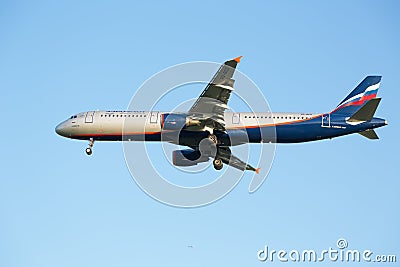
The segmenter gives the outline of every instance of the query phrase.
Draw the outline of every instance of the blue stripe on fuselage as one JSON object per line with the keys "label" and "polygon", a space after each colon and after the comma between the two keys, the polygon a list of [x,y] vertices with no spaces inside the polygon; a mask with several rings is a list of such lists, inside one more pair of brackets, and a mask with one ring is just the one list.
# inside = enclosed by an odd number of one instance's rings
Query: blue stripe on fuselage
{"label": "blue stripe on fuselage", "polygon": [[254,143],[265,142],[269,142],[286,143],[295,143],[320,140],[323,139],[332,138],[353,133],[364,131],[370,129],[381,127],[385,125],[385,120],[376,118],[368,122],[364,122],[357,125],[350,125],[345,122],[345,117],[341,116],[337,117],[331,116],[330,127],[322,127],[322,122],[321,117],[319,117],[306,121],[287,124],[276,125],[275,127],[276,135],[274,140],[273,129],[274,126],[266,126],[259,128],[246,128],[247,133],[249,138],[249,142]]}

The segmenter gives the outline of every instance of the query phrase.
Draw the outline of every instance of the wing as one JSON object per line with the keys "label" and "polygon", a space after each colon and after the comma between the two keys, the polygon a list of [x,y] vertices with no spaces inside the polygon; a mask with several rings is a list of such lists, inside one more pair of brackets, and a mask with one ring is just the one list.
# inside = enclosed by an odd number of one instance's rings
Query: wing
{"label": "wing", "polygon": [[248,170],[255,171],[258,175],[259,171],[259,168],[255,168],[248,164],[244,162],[232,154],[230,148],[228,147],[218,147],[217,153],[217,157],[221,159],[224,163],[229,165],[240,170]]}
{"label": "wing", "polygon": [[232,78],[236,67],[242,57],[241,56],[225,62],[216,73],[189,111],[188,115],[191,119],[203,121],[207,124],[212,124],[212,128],[218,130],[225,131],[224,112],[228,107],[227,104],[233,89],[234,81]]}

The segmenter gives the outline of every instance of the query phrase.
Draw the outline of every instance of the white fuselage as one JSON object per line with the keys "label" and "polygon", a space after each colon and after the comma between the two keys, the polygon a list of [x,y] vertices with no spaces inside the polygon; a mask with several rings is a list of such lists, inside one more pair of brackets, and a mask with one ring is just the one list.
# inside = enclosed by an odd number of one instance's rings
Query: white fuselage
{"label": "white fuselage", "polygon": [[[124,134],[131,135],[139,135],[160,133],[162,129],[162,115],[169,112],[153,111],[90,111],[80,113],[71,117],[58,125],[56,131],[62,136],[79,139],[87,139],[97,137],[101,137],[95,139],[104,140],[114,140],[106,137],[120,136]],[[273,126],[306,121],[319,116],[321,114],[301,113],[282,113],[260,112],[253,113],[247,112],[233,113],[229,112],[225,112],[224,118],[225,126],[227,130],[265,126]]]}

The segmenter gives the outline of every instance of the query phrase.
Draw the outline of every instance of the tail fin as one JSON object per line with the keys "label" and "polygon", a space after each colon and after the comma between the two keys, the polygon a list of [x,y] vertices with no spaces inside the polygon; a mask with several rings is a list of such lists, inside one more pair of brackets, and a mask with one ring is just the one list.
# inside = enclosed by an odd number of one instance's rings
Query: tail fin
{"label": "tail fin", "polygon": [[380,85],[381,76],[367,76],[344,100],[340,102],[340,104],[330,113],[352,114],[359,110],[365,103],[371,99],[376,98],[377,93]]}

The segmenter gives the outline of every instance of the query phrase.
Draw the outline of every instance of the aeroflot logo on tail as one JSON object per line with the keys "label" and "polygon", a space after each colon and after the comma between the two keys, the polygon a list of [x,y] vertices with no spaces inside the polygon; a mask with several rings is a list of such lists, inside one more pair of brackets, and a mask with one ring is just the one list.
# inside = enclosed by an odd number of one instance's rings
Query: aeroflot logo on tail
{"label": "aeroflot logo on tail", "polygon": [[362,92],[350,97],[342,102],[337,108],[341,108],[352,105],[361,105],[365,102],[377,96],[377,92],[379,88],[380,84],[380,77],[378,82],[369,86]]}

